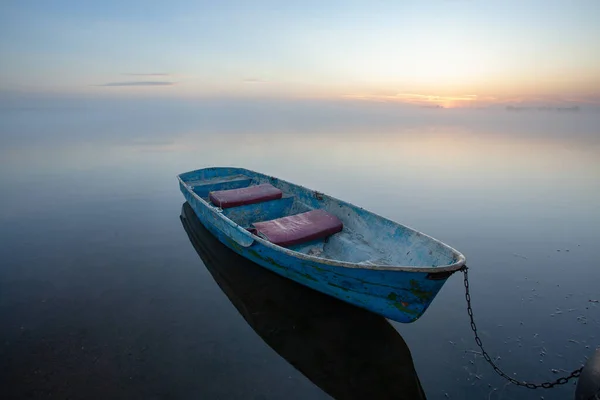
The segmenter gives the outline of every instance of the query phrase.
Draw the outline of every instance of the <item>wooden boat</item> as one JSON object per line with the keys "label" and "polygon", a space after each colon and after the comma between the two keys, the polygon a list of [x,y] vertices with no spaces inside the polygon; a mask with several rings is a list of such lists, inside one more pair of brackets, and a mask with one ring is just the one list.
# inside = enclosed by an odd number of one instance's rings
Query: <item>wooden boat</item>
{"label": "wooden boat", "polygon": [[202,226],[187,201],[182,207],[180,219],[192,244],[217,284],[253,330],[278,354],[316,385],[335,399],[425,399],[425,395],[418,377],[409,348],[403,338],[385,318],[310,289],[258,266],[227,248]]}
{"label": "wooden boat", "polygon": [[283,180],[246,169],[227,167],[214,167],[178,174],[180,189],[203,225],[221,242],[242,256],[268,269],[311,288],[397,321],[407,323],[417,320],[429,306],[449,276],[464,266],[466,258],[453,248],[424,234],[346,202]]}

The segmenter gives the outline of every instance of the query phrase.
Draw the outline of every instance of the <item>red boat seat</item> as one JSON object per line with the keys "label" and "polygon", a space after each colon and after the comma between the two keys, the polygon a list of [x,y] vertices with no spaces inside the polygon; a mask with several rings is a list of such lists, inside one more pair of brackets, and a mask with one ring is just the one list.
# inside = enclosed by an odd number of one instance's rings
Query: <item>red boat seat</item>
{"label": "red boat seat", "polygon": [[253,224],[253,233],[268,240],[273,243],[284,247],[307,242],[313,240],[324,238],[333,234],[339,232],[343,229],[343,224],[337,217],[322,210],[316,210],[263,222],[258,222]]}
{"label": "red boat seat", "polygon": [[282,196],[282,191],[269,184],[261,184],[259,185],[252,186],[236,189],[215,191],[209,192],[209,200],[215,205],[224,209],[244,205],[258,203],[270,200],[280,199]]}

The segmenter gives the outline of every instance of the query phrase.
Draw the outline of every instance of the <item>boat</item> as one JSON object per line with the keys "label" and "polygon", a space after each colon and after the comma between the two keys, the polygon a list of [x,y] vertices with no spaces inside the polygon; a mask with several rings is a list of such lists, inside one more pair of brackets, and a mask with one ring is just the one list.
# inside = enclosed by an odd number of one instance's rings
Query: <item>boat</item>
{"label": "boat", "polygon": [[416,371],[410,350],[403,338],[385,318],[309,288],[274,273],[237,254],[218,241],[202,224],[187,202],[182,205],[180,221],[198,255],[216,283],[248,324],[271,349],[322,390],[335,399],[373,398],[378,399],[388,398],[418,400],[426,397]]}
{"label": "boat", "polygon": [[427,235],[359,207],[314,190],[248,169],[233,167],[209,167],[183,173],[177,176],[181,192],[203,225],[222,243],[240,255],[276,273],[308,287],[401,323],[410,323],[421,317],[449,277],[465,266],[465,257],[455,249]]}

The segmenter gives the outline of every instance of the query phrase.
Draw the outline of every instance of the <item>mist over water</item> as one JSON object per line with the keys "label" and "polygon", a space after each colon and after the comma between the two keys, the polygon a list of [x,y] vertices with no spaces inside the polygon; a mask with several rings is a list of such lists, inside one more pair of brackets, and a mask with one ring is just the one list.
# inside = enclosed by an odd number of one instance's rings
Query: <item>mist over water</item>
{"label": "mist over water", "polygon": [[[501,366],[523,380],[550,381],[578,367],[600,342],[600,304],[589,300],[599,300],[600,265],[596,250],[600,237],[600,115],[594,108],[566,113],[537,110],[511,112],[504,109],[428,109],[385,103],[349,101],[219,99],[185,100],[39,98],[0,100],[0,327],[0,364],[4,373],[0,384],[15,393],[36,390],[80,396],[90,386],[107,396],[116,394],[211,398],[281,398],[293,393],[294,398],[327,397],[316,386],[263,343],[238,314],[203,267],[178,219],[183,201],[175,175],[207,166],[240,166],[276,176],[341,198],[438,238],[467,255],[474,309],[483,342]],[[477,354],[465,308],[462,275],[452,275],[425,315],[411,325],[392,323],[409,347],[423,388],[429,399],[461,398],[532,399],[528,390],[508,387]],[[574,385],[543,392],[544,399],[571,398]],[[38,379],[50,370],[56,374],[51,380]]]}

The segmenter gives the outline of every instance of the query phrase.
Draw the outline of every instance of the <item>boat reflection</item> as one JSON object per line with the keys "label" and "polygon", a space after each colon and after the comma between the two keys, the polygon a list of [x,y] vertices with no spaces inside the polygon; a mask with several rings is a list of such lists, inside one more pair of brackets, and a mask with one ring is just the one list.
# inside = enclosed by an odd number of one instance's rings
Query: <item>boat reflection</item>
{"label": "boat reflection", "polygon": [[216,282],[247,322],[268,345],[321,389],[336,399],[371,398],[424,399],[425,395],[415,370],[409,349],[400,334],[382,317],[305,287],[271,272],[238,255],[219,242],[199,221],[190,205],[186,202],[182,206],[181,221],[194,247]]}

